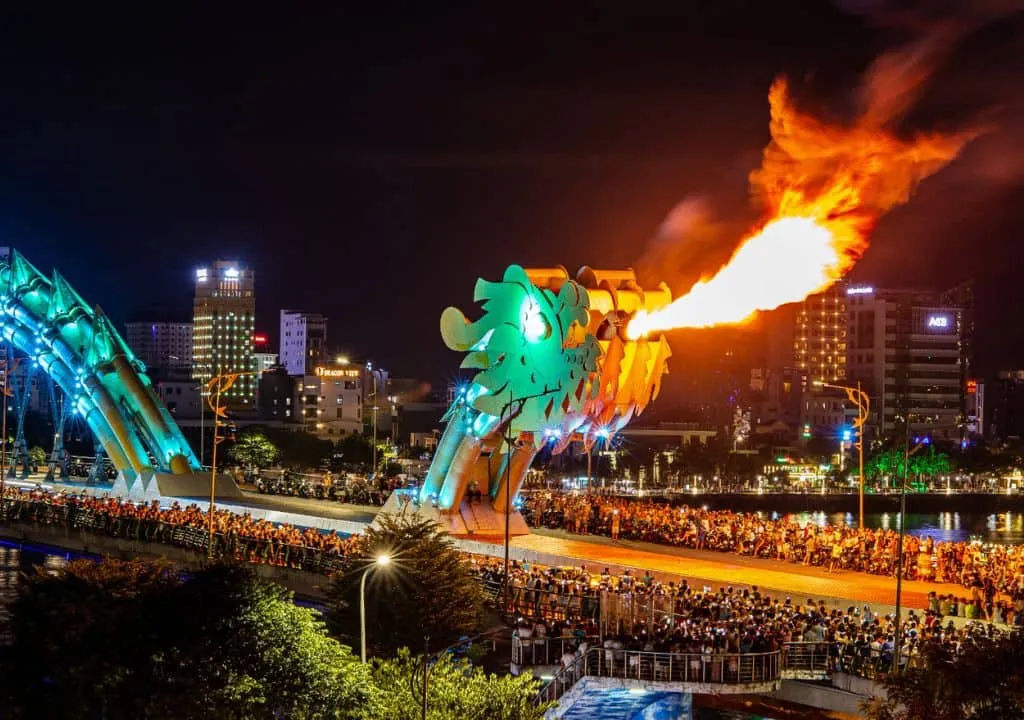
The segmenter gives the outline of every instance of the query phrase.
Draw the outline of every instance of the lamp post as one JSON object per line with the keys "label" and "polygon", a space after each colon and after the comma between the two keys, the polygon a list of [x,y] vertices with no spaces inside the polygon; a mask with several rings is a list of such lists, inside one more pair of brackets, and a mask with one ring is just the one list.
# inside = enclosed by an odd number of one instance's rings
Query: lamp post
{"label": "lamp post", "polygon": [[361,662],[365,664],[367,660],[366,641],[365,597],[366,580],[370,571],[375,568],[388,566],[392,560],[391,556],[384,554],[380,554],[375,559],[373,563],[369,565],[363,570],[360,583],[360,627],[361,649]]}
{"label": "lamp post", "polygon": [[523,403],[530,400],[561,391],[561,385],[553,389],[546,388],[541,392],[516,398],[512,398],[512,391],[510,387],[510,401],[503,406],[499,417],[503,419],[508,415],[505,430],[506,447],[508,456],[505,465],[505,473],[504,544],[504,575],[503,602],[507,609],[510,598],[510,529],[511,507],[511,489],[510,485],[513,450],[512,441],[512,427],[513,417],[511,411],[515,403]]}
{"label": "lamp post", "polygon": [[10,387],[10,373],[15,372],[21,361],[21,358],[14,358],[12,363],[5,348],[4,357],[0,359],[0,366],[3,372],[3,378],[2,421],[0,429],[2,436],[2,445],[0,445],[0,517],[6,521],[6,513],[2,511],[5,506],[4,497],[5,496],[7,471],[6,462],[7,434],[7,415],[8,411],[7,402],[8,396],[12,394]]}
{"label": "lamp post", "polygon": [[213,412],[213,436],[210,485],[208,557],[213,558],[214,540],[214,521],[217,461],[217,445],[224,439],[219,437],[219,422],[222,417],[227,418],[226,407],[220,406],[221,397],[222,393],[227,391],[236,381],[240,377],[244,375],[256,375],[256,372],[240,372],[236,373],[227,373],[215,375],[206,383],[207,399]]}
{"label": "lamp post", "polygon": [[367,363],[366,368],[370,372],[372,384],[372,390],[371,397],[373,398],[372,413],[372,458],[371,477],[375,477],[377,469],[377,394],[378,390],[377,385],[377,377],[373,369],[372,363]]}
{"label": "lamp post", "polygon": [[862,390],[860,381],[858,381],[856,387],[815,381],[814,386],[838,389],[845,391],[848,399],[858,410],[858,415],[853,424],[857,440],[854,444],[858,451],[859,482],[858,503],[858,526],[861,531],[864,527],[864,426],[869,415],[870,407],[870,396]]}

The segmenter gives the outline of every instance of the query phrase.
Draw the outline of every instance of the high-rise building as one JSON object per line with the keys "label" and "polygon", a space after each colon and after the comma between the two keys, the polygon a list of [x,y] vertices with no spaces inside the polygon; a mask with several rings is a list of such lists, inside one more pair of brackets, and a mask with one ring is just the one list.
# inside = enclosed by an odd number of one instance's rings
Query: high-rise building
{"label": "high-rise building", "polygon": [[841,382],[846,378],[847,350],[847,284],[840,281],[824,292],[809,297],[797,306],[793,342],[793,367],[803,372],[807,382],[812,386],[817,382],[834,383]]}
{"label": "high-rise building", "polygon": [[949,294],[906,290],[886,290],[863,286],[848,288],[849,341],[848,346],[848,382],[859,382],[872,399],[870,424],[883,436],[894,432],[908,421],[910,432],[946,439],[963,439],[966,435],[967,384],[964,367],[970,365],[970,313],[965,301],[970,291],[959,287],[955,305]]}
{"label": "high-rise building", "polygon": [[253,354],[254,318],[255,310],[254,271],[241,267],[237,262],[217,261],[210,267],[196,269],[193,328],[193,379],[205,384],[212,376],[228,373],[243,373],[221,398],[228,407],[237,410],[250,410],[255,408],[255,392],[258,382]]}
{"label": "high-rise building", "polygon": [[323,314],[288,310],[280,310],[280,362],[290,375],[307,375],[313,373],[314,368],[326,362],[327,319]]}
{"label": "high-rise building", "polygon": [[140,319],[127,322],[125,326],[125,340],[137,358],[143,362],[149,371],[158,374],[164,371],[186,371],[191,369],[193,364],[193,324],[189,322],[174,322],[162,320],[149,320]]}

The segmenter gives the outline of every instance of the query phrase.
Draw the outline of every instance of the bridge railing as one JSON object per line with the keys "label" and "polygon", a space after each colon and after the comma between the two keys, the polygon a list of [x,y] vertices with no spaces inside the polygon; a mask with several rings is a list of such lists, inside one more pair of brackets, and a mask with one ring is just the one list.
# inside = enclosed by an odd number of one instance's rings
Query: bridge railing
{"label": "bridge railing", "polygon": [[783,676],[790,679],[822,679],[830,675],[833,668],[834,655],[828,642],[798,641],[783,643],[782,656],[782,662]]}
{"label": "bridge railing", "polygon": [[698,653],[652,652],[592,648],[567,665],[563,665],[555,676],[538,693],[538,702],[556,701],[582,677],[603,677],[629,680],[717,685],[747,685],[776,682],[781,678],[781,651],[759,653]]}
{"label": "bridge railing", "polygon": [[[33,523],[139,542],[172,545],[204,556],[209,554],[209,532],[207,528],[188,524],[176,524],[152,518],[143,518],[69,504],[19,500],[7,497],[0,500],[0,519]],[[214,557],[234,557],[250,563],[277,565],[327,575],[343,572],[347,566],[347,558],[329,549],[279,542],[273,540],[219,532],[214,534]]]}

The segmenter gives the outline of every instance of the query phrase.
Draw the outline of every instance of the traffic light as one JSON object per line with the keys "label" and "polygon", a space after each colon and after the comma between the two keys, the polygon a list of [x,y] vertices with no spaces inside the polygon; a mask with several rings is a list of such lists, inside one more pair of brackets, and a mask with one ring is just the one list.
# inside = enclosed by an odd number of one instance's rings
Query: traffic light
{"label": "traffic light", "polygon": [[811,436],[811,425],[808,423],[804,423],[803,428],[802,435],[803,439],[809,439]]}
{"label": "traffic light", "polygon": [[850,428],[844,427],[841,432],[840,437],[841,437],[841,441],[846,443],[851,442],[852,438],[852,432]]}

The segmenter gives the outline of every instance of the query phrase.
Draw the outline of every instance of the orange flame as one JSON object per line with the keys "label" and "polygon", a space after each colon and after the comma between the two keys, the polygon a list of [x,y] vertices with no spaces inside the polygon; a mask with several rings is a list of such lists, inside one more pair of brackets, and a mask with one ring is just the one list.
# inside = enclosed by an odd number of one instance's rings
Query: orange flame
{"label": "orange flame", "polygon": [[639,312],[628,325],[627,334],[632,339],[660,330],[742,323],[759,311],[770,310],[825,290],[848,272],[867,249],[869,235],[878,219],[892,207],[907,202],[918,183],[950,162],[977,132],[949,135],[929,134],[902,141],[879,124],[883,121],[869,109],[852,127],[830,126],[794,108],[785,81],[777,79],[769,93],[772,141],[765,149],[761,168],[750,175],[753,196],[766,208],[766,219],[742,241],[727,263],[712,276],[701,280],[667,307],[651,313]]}

